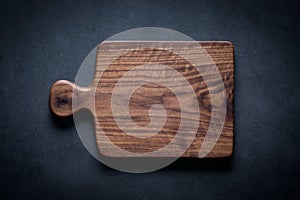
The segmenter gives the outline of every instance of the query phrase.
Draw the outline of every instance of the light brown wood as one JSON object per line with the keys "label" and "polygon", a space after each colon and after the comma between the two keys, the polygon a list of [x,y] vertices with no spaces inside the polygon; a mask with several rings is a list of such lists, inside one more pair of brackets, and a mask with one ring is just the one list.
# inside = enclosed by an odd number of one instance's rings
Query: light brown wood
{"label": "light brown wood", "polygon": [[[50,97],[49,95],[50,101],[50,107],[53,112],[58,116],[62,117],[66,117],[72,115],[74,111],[75,112],[82,108],[86,108],[88,104],[87,97],[88,97],[90,92],[90,88],[86,88],[80,87],[69,81],[65,80],[59,80],[53,84],[50,90]],[[72,107],[72,98],[76,97],[74,98],[79,99],[83,100],[78,103],[78,108],[74,107]]]}
{"label": "light brown wood", "polygon": [[[189,83],[192,87],[198,99],[200,114],[200,120],[197,134],[191,145],[182,156],[185,157],[199,157],[199,151],[207,132],[211,116],[211,98],[209,90],[206,83],[200,73],[186,60],[182,57],[174,53],[167,51],[162,48],[150,49],[152,48],[142,48],[138,50],[131,50],[133,43],[143,46],[143,42],[106,42],[98,49],[96,61],[96,69],[94,79],[89,88],[84,88],[77,86],[70,82],[61,80],[55,83],[52,87],[50,93],[50,107],[53,112],[59,116],[68,116],[72,114],[72,94],[77,103],[75,109],[73,106],[73,112],[83,108],[87,108],[93,111],[95,119],[96,140],[101,153],[107,156],[120,157],[125,156],[114,151],[114,147],[109,145],[104,141],[104,137],[108,137],[111,142],[119,148],[130,152],[145,153],[155,151],[160,149],[172,141],[178,130],[180,123],[181,110],[178,98],[171,90],[164,86],[154,83],[150,83],[143,85],[134,91],[130,99],[129,106],[130,115],[132,119],[140,128],[135,131],[145,134],[144,127],[150,123],[149,109],[155,104],[161,104],[166,111],[167,118],[162,129],[153,136],[145,138],[134,137],[123,132],[115,121],[111,106],[111,100],[113,91],[118,81],[127,72],[135,67],[149,63],[167,65],[181,74]],[[207,51],[212,59],[211,61],[205,59],[196,65],[209,67],[215,64],[219,71],[222,78],[223,82],[216,82],[214,86],[217,90],[223,83],[226,91],[227,104],[225,121],[221,135],[211,151],[206,157],[224,157],[232,155],[233,145],[233,100],[234,78],[234,56],[233,45],[229,42],[199,42],[203,48]],[[171,43],[187,49],[188,54],[192,55],[196,54],[196,50],[187,42],[174,43],[170,42],[162,42],[164,47]],[[128,52],[123,54],[116,59],[111,59],[116,52],[121,50]],[[121,87],[126,87],[132,80],[126,80]],[[159,74],[164,72],[154,70],[150,73],[155,73]],[[213,74],[210,76],[213,82],[215,76]],[[104,71],[103,66],[107,65],[108,66]],[[128,106],[125,101],[123,106]],[[162,116],[154,116],[159,119]],[[136,77],[141,76],[138,73]],[[166,154],[161,154],[168,156],[167,151]]]}

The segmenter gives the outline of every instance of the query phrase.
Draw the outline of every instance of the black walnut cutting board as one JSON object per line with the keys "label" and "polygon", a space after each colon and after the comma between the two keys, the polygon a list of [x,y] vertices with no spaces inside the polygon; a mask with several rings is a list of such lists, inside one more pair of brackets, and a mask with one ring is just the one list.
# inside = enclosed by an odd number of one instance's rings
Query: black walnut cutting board
{"label": "black walnut cutting board", "polygon": [[[98,148],[103,155],[115,157],[123,157],[115,153],[114,148],[120,148],[132,152],[149,152],[157,150],[168,144],[175,136],[180,124],[180,104],[176,96],[173,92],[166,87],[155,83],[149,83],[142,86],[133,93],[130,99],[129,106],[130,114],[133,121],[141,128],[136,130],[143,134],[143,128],[150,123],[149,110],[153,104],[160,104],[164,107],[167,116],[164,127],[156,134],[150,137],[144,138],[135,137],[127,134],[122,131],[114,120],[111,105],[111,98],[114,87],[122,76],[134,67],[150,63],[154,63],[166,65],[174,69],[185,77],[194,90],[198,100],[200,113],[200,118],[198,130],[192,143],[181,157],[199,157],[199,151],[206,135],[209,126],[211,115],[211,99],[209,90],[201,74],[196,72],[191,64],[186,60],[179,56],[158,48],[158,49],[141,48],[140,50],[130,51],[130,45],[134,43],[142,46],[143,42],[123,42],[107,42],[100,44],[102,49],[98,48],[96,59],[96,67],[94,79],[88,88],[80,87],[66,80],[58,80],[52,87],[50,91],[50,108],[57,115],[62,117],[71,115],[78,110],[84,108],[90,109],[94,116],[95,122],[95,131]],[[234,111],[233,104],[234,74],[234,54],[233,45],[229,42],[198,42],[205,49],[212,59],[209,64],[206,59],[196,65],[202,65],[209,66],[215,64],[221,76],[223,82],[216,83],[214,87],[219,87],[221,83],[224,85],[226,96],[226,115],[223,128],[220,137],[210,152],[206,157],[226,157],[232,155],[233,145],[233,132],[234,124],[233,115]],[[121,50],[128,50],[128,53],[124,54],[111,62],[110,58],[113,52]],[[191,56],[194,52],[193,47],[189,47],[189,42],[181,42],[180,45],[186,47]],[[103,133],[116,147],[112,146],[106,147],[106,143],[103,139]],[[106,65],[108,66],[104,71],[100,66]],[[159,42],[167,44],[170,43],[177,45],[173,42]],[[151,73],[161,73],[158,69]],[[71,103],[76,97],[76,105]],[[211,75],[211,80],[215,76]],[[175,147],[172,151],[176,151]]]}

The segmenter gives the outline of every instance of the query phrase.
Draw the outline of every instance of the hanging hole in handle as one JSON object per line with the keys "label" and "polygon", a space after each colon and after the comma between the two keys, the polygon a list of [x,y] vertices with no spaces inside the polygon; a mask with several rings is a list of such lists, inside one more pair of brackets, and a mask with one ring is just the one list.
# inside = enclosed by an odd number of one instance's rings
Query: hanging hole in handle
{"label": "hanging hole in handle", "polygon": [[69,116],[73,114],[72,109],[72,98],[74,86],[74,84],[68,81],[64,80],[60,80],[56,82],[55,82],[51,88],[50,93],[50,108],[52,112],[59,116],[64,117]]}

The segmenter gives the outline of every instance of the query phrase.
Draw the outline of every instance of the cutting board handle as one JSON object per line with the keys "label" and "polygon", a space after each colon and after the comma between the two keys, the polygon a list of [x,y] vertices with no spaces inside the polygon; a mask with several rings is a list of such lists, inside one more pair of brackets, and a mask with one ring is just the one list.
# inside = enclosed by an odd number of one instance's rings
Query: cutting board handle
{"label": "cutting board handle", "polygon": [[[80,87],[69,81],[65,80],[59,80],[53,84],[50,90],[50,96],[49,94],[50,100],[49,101],[51,111],[59,116],[64,117],[65,117],[72,115],[74,111],[75,112],[82,108],[86,108],[85,103],[87,97],[90,91],[90,89],[88,88]],[[76,98],[78,100],[82,99],[84,101],[76,101],[79,102],[83,102],[76,105],[77,106],[72,105],[72,98]]]}

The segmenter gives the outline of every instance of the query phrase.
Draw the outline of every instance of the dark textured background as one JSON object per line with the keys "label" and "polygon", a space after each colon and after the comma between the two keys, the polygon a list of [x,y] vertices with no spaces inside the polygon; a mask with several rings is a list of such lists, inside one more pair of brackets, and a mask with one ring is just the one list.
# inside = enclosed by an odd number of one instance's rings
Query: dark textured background
{"label": "dark textured background", "polygon": [[[300,133],[300,109],[299,24],[299,2],[295,1],[209,1],[118,1],[16,1],[1,1],[0,80],[1,85],[0,92],[1,109],[0,122],[0,199],[126,199],[130,197],[134,199],[184,199],[286,199],[295,199],[299,197],[300,173]],[[53,82],[58,79],[68,79],[73,81],[80,64],[93,47],[108,37],[125,30],[145,26],[153,26],[169,28],[182,32],[197,40],[231,40],[235,46],[235,150],[232,158],[217,160],[200,160],[180,159],[168,167],[156,172],[144,174],[130,174],[116,171],[104,166],[96,160],[86,151],[77,135],[71,119],[60,121],[51,116],[48,106],[48,92]]]}

